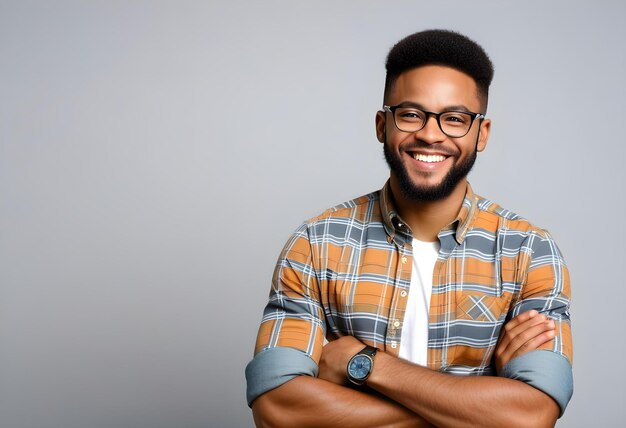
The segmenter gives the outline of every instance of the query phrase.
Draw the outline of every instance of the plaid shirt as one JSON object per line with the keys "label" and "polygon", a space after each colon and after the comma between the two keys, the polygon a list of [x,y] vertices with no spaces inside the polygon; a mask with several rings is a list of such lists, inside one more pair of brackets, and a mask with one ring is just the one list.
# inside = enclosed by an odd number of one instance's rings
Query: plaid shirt
{"label": "plaid shirt", "polygon": [[[330,341],[344,335],[351,335],[392,355],[398,356],[412,269],[412,233],[395,211],[388,183],[382,190],[358,198],[330,209],[300,226],[287,242],[280,256],[274,273],[269,300],[264,312],[256,343],[255,355],[274,348],[291,348],[299,350],[318,364],[325,337]],[[549,234],[509,211],[474,194],[469,186],[457,219],[438,234],[441,246],[434,269],[429,316],[428,368],[444,372],[468,375],[495,375],[494,352],[503,323],[522,312],[535,309],[555,320],[557,337],[540,347],[572,364],[572,346],[569,313],[570,289],[568,272],[558,248]]]}

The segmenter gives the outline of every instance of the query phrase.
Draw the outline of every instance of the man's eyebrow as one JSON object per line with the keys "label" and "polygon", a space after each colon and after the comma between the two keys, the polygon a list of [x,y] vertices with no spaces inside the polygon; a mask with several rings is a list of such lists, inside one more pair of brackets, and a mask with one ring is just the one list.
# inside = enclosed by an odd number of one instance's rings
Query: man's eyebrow
{"label": "man's eyebrow", "polygon": [[397,107],[411,107],[422,110],[427,110],[424,106],[419,103],[408,101],[402,101],[401,103],[397,104]]}
{"label": "man's eyebrow", "polygon": [[[464,105],[460,104],[456,105],[452,105],[444,107],[440,112],[455,111],[471,113],[472,111]],[[410,101],[404,101],[397,105],[399,107],[413,107],[422,110],[427,111],[431,111],[424,106],[422,104]]]}
{"label": "man's eyebrow", "polygon": [[453,105],[445,107],[443,111],[454,111],[467,112],[469,113],[473,111],[471,110],[464,105],[460,104],[458,105]]}

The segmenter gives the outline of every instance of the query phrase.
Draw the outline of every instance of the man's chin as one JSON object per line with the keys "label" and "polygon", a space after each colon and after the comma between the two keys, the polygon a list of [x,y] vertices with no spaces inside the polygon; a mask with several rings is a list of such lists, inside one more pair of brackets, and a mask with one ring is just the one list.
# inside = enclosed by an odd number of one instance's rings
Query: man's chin
{"label": "man's chin", "polygon": [[441,200],[447,198],[455,189],[459,185],[461,180],[453,181],[449,180],[449,177],[445,177],[438,182],[426,184],[418,184],[411,180],[400,177],[399,184],[400,189],[403,195],[407,200],[416,201],[429,202]]}
{"label": "man's chin", "polygon": [[408,200],[414,201],[431,202],[437,201],[445,198],[450,195],[451,191],[448,191],[445,187],[440,186],[436,187],[425,188],[421,187],[414,187],[406,188],[400,187],[404,197]]}

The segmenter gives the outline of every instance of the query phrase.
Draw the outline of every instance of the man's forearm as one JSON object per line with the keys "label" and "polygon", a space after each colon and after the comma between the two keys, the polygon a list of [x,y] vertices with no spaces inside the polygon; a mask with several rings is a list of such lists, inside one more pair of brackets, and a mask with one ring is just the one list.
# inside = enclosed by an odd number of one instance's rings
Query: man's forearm
{"label": "man's forearm", "polygon": [[349,427],[430,427],[431,425],[403,406],[383,398],[334,384],[324,380],[307,376],[299,376],[259,397],[251,404],[255,422],[258,427],[318,427],[323,426],[329,428],[338,427],[342,428]]}
{"label": "man's forearm", "polygon": [[368,380],[368,385],[398,403],[410,409],[435,425],[442,427],[467,427],[482,426],[532,427],[554,426],[559,413],[558,405],[546,394],[528,385],[518,381],[499,377],[461,377],[444,374],[411,364],[382,352],[377,355],[373,373]]}

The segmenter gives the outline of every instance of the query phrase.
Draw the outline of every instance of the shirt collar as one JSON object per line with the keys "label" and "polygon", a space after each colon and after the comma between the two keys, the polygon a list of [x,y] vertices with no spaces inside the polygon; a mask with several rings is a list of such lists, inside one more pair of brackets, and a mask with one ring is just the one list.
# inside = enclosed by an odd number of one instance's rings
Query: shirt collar
{"label": "shirt collar", "polygon": [[[475,220],[477,209],[477,204],[478,198],[474,193],[469,183],[467,183],[466,194],[460,209],[454,221],[452,222],[440,232],[439,237],[443,234],[449,235],[451,230],[458,244],[462,243],[467,233],[471,228]],[[390,241],[394,239],[398,234],[402,236],[406,239],[412,239],[412,233],[410,229],[401,218],[398,213],[394,203],[394,198],[391,189],[389,179],[385,184],[381,191],[380,201],[383,220]]]}

